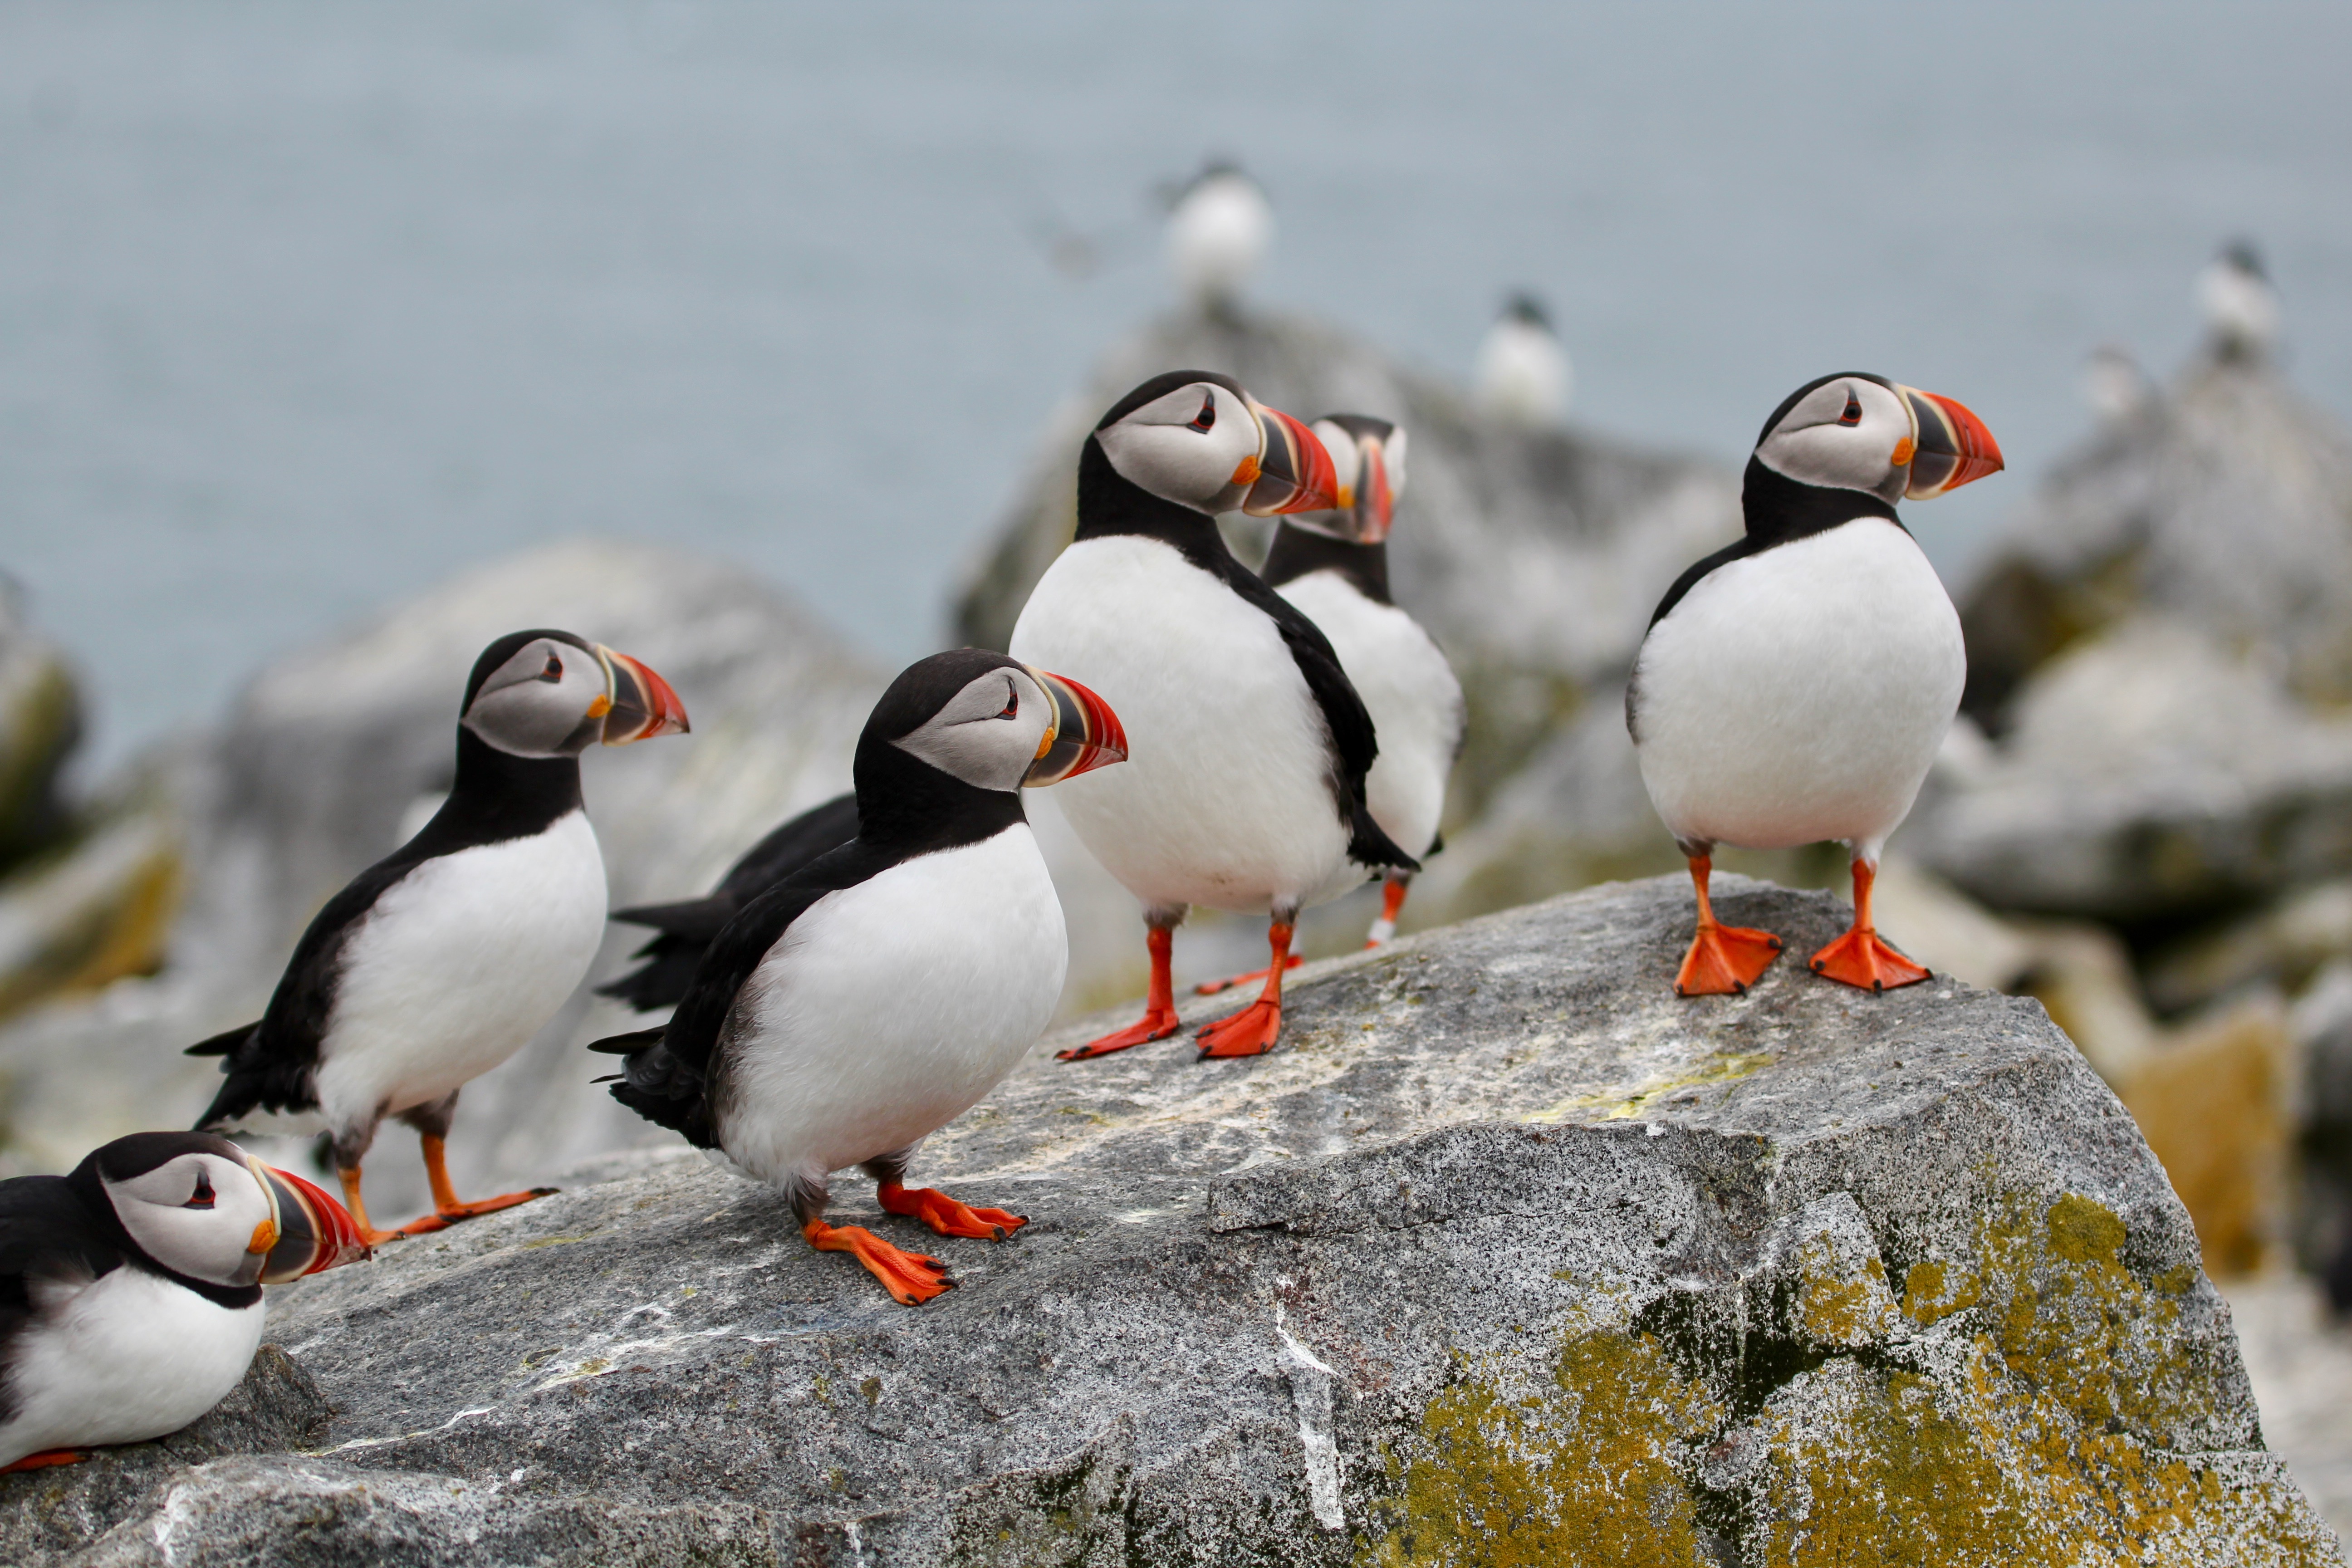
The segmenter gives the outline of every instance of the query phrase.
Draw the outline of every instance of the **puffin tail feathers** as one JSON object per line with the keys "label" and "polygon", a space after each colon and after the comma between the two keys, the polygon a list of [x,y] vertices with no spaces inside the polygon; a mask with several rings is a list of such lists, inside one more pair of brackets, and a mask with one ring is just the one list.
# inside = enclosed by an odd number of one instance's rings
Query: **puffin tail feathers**
{"label": "puffin tail feathers", "polygon": [[637,906],[611,912],[609,920],[648,927],[663,933],[707,944],[740,910],[740,901],[732,895],[718,894],[663,904]]}
{"label": "puffin tail feathers", "polygon": [[595,987],[596,994],[615,999],[642,1013],[675,1005],[683,1000],[708,946],[708,940],[664,933],[650,941],[632,957],[646,961],[624,975]]}
{"label": "puffin tail feathers", "polygon": [[184,1054],[192,1057],[230,1057],[261,1026],[259,1019],[218,1034],[184,1048]]}
{"label": "puffin tail feathers", "polygon": [[717,1146],[702,1071],[670,1052],[665,1039],[667,1025],[595,1040],[588,1047],[591,1051],[624,1057],[622,1072],[610,1081],[613,1098],[647,1120],[680,1133],[695,1145],[706,1149]]}
{"label": "puffin tail feathers", "polygon": [[1420,862],[1393,842],[1372,817],[1368,808],[1359,800],[1352,813],[1348,853],[1351,860],[1371,870],[1390,868],[1415,873],[1421,869]]}

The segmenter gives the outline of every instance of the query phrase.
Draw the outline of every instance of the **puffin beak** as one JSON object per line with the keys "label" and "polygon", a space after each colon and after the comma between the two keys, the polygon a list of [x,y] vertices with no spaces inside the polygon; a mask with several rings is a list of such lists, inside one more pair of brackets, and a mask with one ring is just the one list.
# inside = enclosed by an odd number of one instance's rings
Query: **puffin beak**
{"label": "puffin beak", "polygon": [[690,727],[683,703],[667,681],[646,665],[633,658],[599,645],[594,649],[608,676],[602,743],[614,747],[660,735],[688,732]]}
{"label": "puffin beak", "polygon": [[1311,429],[1292,416],[1250,400],[1250,406],[1260,424],[1263,444],[1257,473],[1241,508],[1250,515],[1264,516],[1335,509],[1339,503],[1336,469],[1329,454]]}
{"label": "puffin beak", "polygon": [[1042,739],[1036,757],[1022,780],[1024,788],[1049,785],[1127,758],[1127,739],[1118,719],[1107,702],[1089,689],[1067,678],[1024,666],[1054,700],[1055,715]]}
{"label": "puffin beak", "polygon": [[315,1185],[289,1173],[249,1158],[248,1163],[271,1200],[274,1217],[257,1228],[250,1250],[262,1256],[259,1283],[281,1283],[372,1256],[350,1214],[333,1198]]}
{"label": "puffin beak", "polygon": [[1394,508],[1394,495],[1388,478],[1385,450],[1379,439],[1368,437],[1361,442],[1363,467],[1354,500],[1357,543],[1369,545],[1383,542],[1390,533]]}
{"label": "puffin beak", "polygon": [[1910,410],[1916,434],[1905,495],[1910,499],[1931,499],[2003,468],[2004,461],[1990,431],[1978,416],[1957,400],[1897,384],[1895,388]]}

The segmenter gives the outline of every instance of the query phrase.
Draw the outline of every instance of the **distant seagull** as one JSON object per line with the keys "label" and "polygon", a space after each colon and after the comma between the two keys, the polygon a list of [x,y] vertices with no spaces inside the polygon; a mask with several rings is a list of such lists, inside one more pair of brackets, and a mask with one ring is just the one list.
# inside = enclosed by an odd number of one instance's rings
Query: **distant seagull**
{"label": "distant seagull", "polygon": [[1189,301],[1203,309],[1230,307],[1261,263],[1273,239],[1273,213],[1263,189],[1234,162],[1212,159],[1193,178],[1171,193],[1166,238],[1169,261],[1181,290]]}
{"label": "distant seagull", "polygon": [[2198,293],[2216,345],[2224,355],[2262,356],[2274,346],[2279,330],[2279,300],[2258,252],[2250,241],[2242,238],[2230,243],[2199,277]]}
{"label": "distant seagull", "polygon": [[1528,292],[1513,294],[1479,348],[1474,389],[1476,405],[1489,416],[1517,425],[1537,426],[1559,423],[1569,407],[1573,378],[1569,359],[1540,302]]}
{"label": "distant seagull", "polygon": [[2134,416],[2148,405],[2155,392],[2149,378],[2128,350],[2112,343],[2095,348],[2086,359],[2080,385],[2084,400],[2104,423],[2116,426]]}

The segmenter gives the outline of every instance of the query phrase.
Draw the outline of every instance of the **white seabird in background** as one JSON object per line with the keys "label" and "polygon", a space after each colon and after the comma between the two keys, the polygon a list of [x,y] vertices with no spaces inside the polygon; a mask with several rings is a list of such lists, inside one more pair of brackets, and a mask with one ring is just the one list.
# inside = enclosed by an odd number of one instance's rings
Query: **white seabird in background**
{"label": "white seabird in background", "polygon": [[2241,239],[2231,242],[2200,275],[2197,292],[2216,343],[2222,352],[2261,355],[2275,344],[2279,330],[2279,299],[2258,252],[2250,241]]}
{"label": "white seabird in background", "polygon": [[1513,294],[1480,346],[1474,380],[1474,394],[1479,408],[1491,416],[1528,426],[1558,424],[1566,415],[1573,384],[1570,361],[1540,302],[1529,293]]}
{"label": "white seabird in background", "polygon": [[1273,238],[1274,222],[1271,207],[1261,186],[1234,163],[1215,159],[1174,194],[1166,231],[1168,258],[1181,290],[1191,302],[1204,309],[1232,305],[1263,260]]}

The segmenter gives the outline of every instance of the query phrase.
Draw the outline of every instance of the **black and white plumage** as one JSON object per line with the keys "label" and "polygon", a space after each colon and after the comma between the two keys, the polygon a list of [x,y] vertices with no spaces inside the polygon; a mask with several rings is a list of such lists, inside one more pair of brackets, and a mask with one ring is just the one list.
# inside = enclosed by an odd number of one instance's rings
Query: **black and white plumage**
{"label": "black and white plumage", "polygon": [[1021,1059],[1048,1023],[1066,974],[1067,945],[1060,903],[1026,821],[1019,793],[1119,761],[1126,746],[1117,714],[1078,683],[988,651],[964,648],[923,659],[900,674],[869,717],[855,755],[858,836],[755,897],[713,940],[669,1023],[593,1047],[627,1058],[614,1098],[755,1178],[787,1189],[812,1246],[854,1252],[902,1303],[926,1300],[946,1288],[938,1261],[900,1251],[858,1227],[830,1227],[823,1217],[832,1172],[858,1164],[877,1178],[885,1209],[921,1218],[940,1235],[1000,1237],[1024,1222],[999,1210],[972,1210],[933,1191],[903,1189],[899,1177],[919,1141],[976,1103]]}
{"label": "black and white plumage", "polygon": [[761,839],[728,869],[712,891],[702,898],[615,910],[612,920],[650,927],[658,933],[634,954],[640,967],[596,990],[645,1013],[676,1005],[683,997],[710,942],[754,897],[858,836],[859,821],[854,792],[839,795],[791,818]]}
{"label": "black and white plumage", "polygon": [[1340,894],[1383,868],[1418,864],[1381,829],[1367,803],[1366,781],[1379,749],[1374,723],[1326,636],[1304,613],[1234,560],[1213,518],[1237,507],[1261,516],[1330,508],[1338,490],[1329,456],[1306,426],[1254,400],[1229,376],[1185,370],[1153,377],[1111,406],[1084,446],[1079,465],[1076,535],[1034,587],[1011,637],[1015,658],[1076,673],[1118,709],[1137,746],[1129,766],[1074,784],[1058,798],[1081,841],[1145,906],[1153,963],[1144,1020],[1070,1054],[1088,1058],[1172,1034],[1177,1026],[1169,972],[1170,935],[1190,904],[1269,915],[1273,960],[1265,994],[1249,1008],[1202,1031],[1203,1055],[1248,1055],[1269,1049],[1279,1035],[1281,975],[1297,910]]}
{"label": "black and white plumage", "polygon": [[1236,164],[1227,160],[1212,160],[1171,195],[1165,238],[1169,263],[1183,296],[1197,307],[1212,310],[1230,310],[1271,246],[1274,228],[1273,210],[1261,186]]}
{"label": "black and white plumage", "polygon": [[529,1198],[525,1193],[467,1204],[457,1199],[444,1169],[443,1145],[462,1085],[505,1061],[543,1026],[583,978],[602,940],[607,899],[601,851],[583,808],[578,756],[593,742],[616,745],[687,729],[685,709],[661,678],[638,661],[562,631],[514,632],[489,645],[476,664],[460,706],[455,784],[446,803],[415,837],[361,874],[325,905],[302,936],[262,1019],[189,1047],[189,1054],[222,1056],[226,1080],[198,1126],[224,1131],[274,1113],[315,1118],[329,1134],[349,1206],[373,1240],[360,1191],[361,1163],[383,1118],[398,1117],[421,1133],[436,1215],[406,1228],[412,1234]]}
{"label": "black and white plumage", "polygon": [[0,1467],[68,1462],[82,1448],[149,1440],[179,1429],[209,1410],[239,1382],[260,1342],[265,1312],[262,1288],[367,1256],[354,1222],[331,1197],[302,1179],[266,1165],[216,1135],[152,1131],[119,1139],[92,1152],[68,1176],[27,1176],[0,1182]]}
{"label": "black and white plumage", "polygon": [[1855,927],[1812,959],[1815,972],[1873,990],[1925,979],[1927,972],[1878,941],[1871,926],[1869,892],[1882,844],[1907,814],[1956,712],[1966,670],[1958,617],[1931,565],[1895,515],[1896,500],[1930,498],[2000,468],[2000,450],[1980,420],[1957,402],[1865,374],[1822,377],[1793,393],[1769,419],[1745,472],[1745,536],[1690,567],[1664,595],[1638,653],[1627,695],[1627,720],[1651,799],[1689,859],[1699,899],[1699,931],[1676,984],[1683,994],[1745,990],[1780,951],[1777,938],[1715,924],[1706,889],[1715,844],[1780,848],[1835,838],[1853,847]]}
{"label": "black and white plumage", "polygon": [[[1447,782],[1465,739],[1466,713],[1462,687],[1433,637],[1390,596],[1386,542],[1405,484],[1406,432],[1385,420],[1344,413],[1318,420],[1313,430],[1334,459],[1342,505],[1334,511],[1287,516],[1279,524],[1261,575],[1323,629],[1376,725],[1380,750],[1367,778],[1367,802],[1373,816],[1392,841],[1419,858],[1436,849]],[[1382,913],[1372,925],[1368,945],[1378,946],[1393,935],[1412,872],[1398,868],[1388,871]]]}
{"label": "black and white plumage", "polygon": [[1567,413],[1572,391],[1572,372],[1569,357],[1539,300],[1524,291],[1509,298],[1480,345],[1473,380],[1474,401],[1485,415],[1508,424],[1535,428],[1558,424]]}

